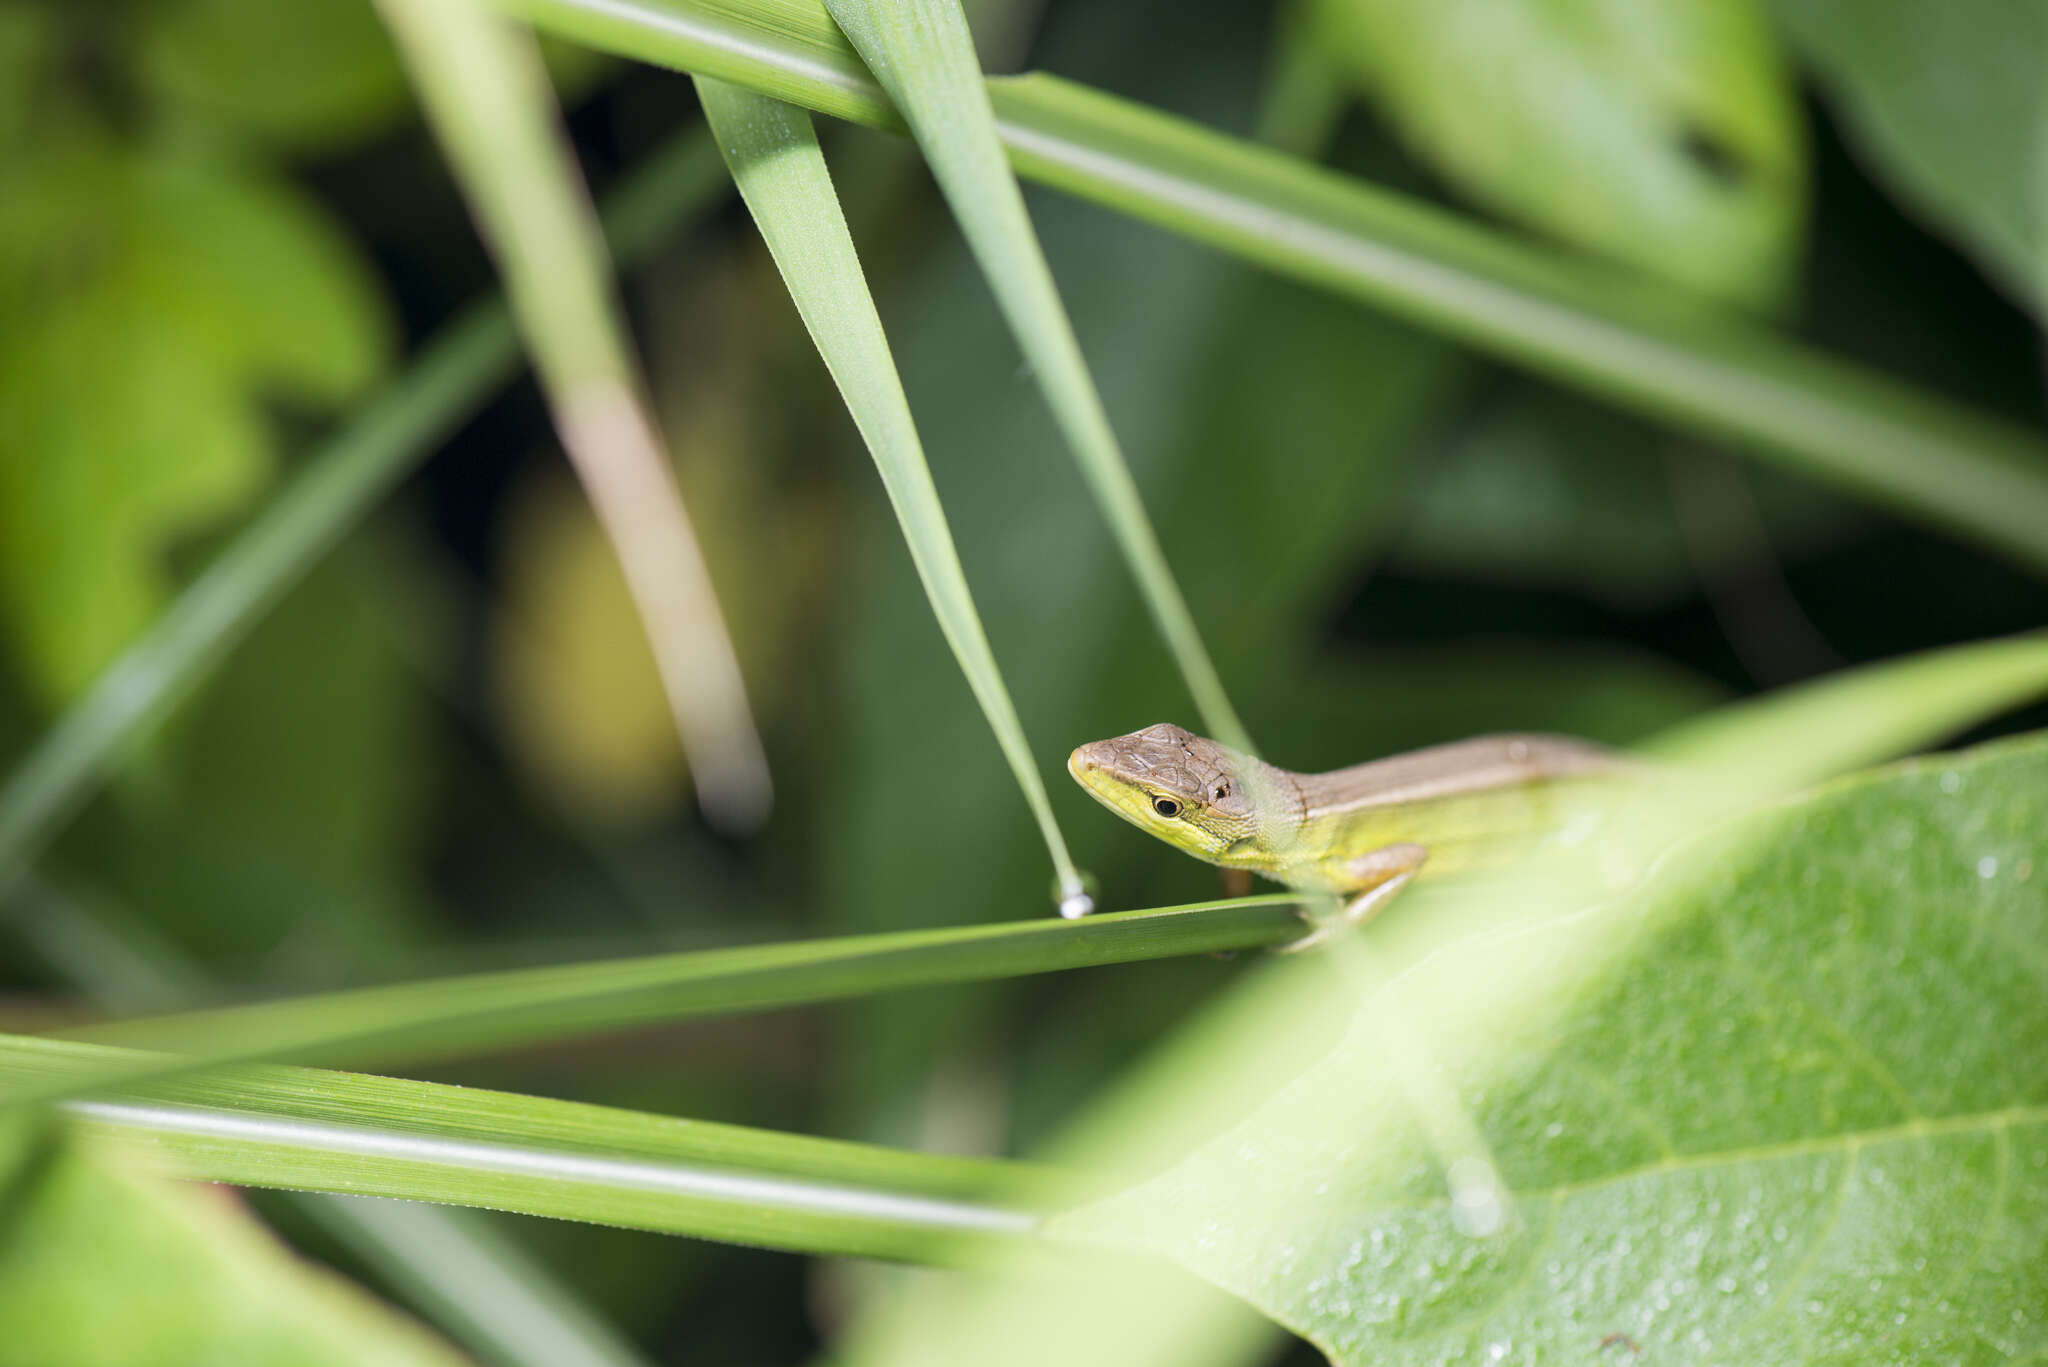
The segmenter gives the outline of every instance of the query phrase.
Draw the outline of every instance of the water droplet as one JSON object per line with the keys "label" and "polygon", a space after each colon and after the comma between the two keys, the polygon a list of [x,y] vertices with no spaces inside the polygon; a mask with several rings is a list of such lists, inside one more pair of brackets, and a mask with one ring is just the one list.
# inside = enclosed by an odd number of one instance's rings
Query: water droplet
{"label": "water droplet", "polygon": [[1506,1222],[1501,1184],[1493,1165],[1484,1158],[1469,1156],[1454,1161],[1447,1170],[1446,1179],[1450,1190],[1452,1223],[1462,1232],[1471,1237],[1485,1237],[1497,1233]]}
{"label": "water droplet", "polygon": [[1977,876],[1984,881],[1995,877],[1999,866],[1999,862],[1996,856],[1987,855],[1980,858],[1976,864]]}
{"label": "water droplet", "polygon": [[1961,777],[1956,771],[1948,770],[1940,774],[1939,783],[1942,792],[1946,794],[1953,794],[1959,791],[1961,784]]}
{"label": "water droplet", "polygon": [[1547,1138],[1556,1139],[1564,1133],[1564,1127],[1561,1122],[1553,1122],[1546,1126],[1544,1133]]}

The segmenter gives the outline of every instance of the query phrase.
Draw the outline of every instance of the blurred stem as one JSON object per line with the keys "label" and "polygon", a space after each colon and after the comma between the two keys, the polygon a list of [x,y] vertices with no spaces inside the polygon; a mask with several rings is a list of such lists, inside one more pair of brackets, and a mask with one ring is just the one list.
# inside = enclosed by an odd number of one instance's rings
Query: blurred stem
{"label": "blurred stem", "polygon": [[[645,1367],[645,1360],[571,1291],[515,1244],[474,1222],[459,1222],[451,1211],[338,1195],[295,1191],[283,1198],[377,1269],[393,1292],[483,1360],[501,1367]],[[17,895],[0,907],[0,925],[12,929],[49,963],[99,1005],[117,1011],[162,1009],[201,990],[205,978],[199,967],[148,927],[100,900],[53,887],[31,876]]]}
{"label": "blurred stem", "polygon": [[[1019,173],[1333,293],[1354,298],[1560,381],[1698,432],[1723,438],[1917,519],[1957,530],[2040,570],[2048,570],[2048,445],[2038,435],[1782,338],[1745,320],[1434,207],[1063,80],[1035,75],[988,81],[999,133]],[[898,130],[897,115],[820,4],[788,0],[494,0],[562,37],[623,55],[726,81],[851,121]]]}
{"label": "blurred stem", "polygon": [[[28,753],[0,787],[0,897],[24,873],[54,833],[138,739],[150,733],[275,604],[389,491],[517,372],[518,336],[501,299],[474,305],[432,337],[408,368],[313,454],[296,477]],[[668,235],[712,204],[729,185],[709,136],[700,128],[680,137],[648,159],[607,203],[606,224],[621,263],[643,259]]]}
{"label": "blurred stem", "polygon": [[376,0],[421,96],[422,106],[495,259],[565,449],[616,554],[655,659],[703,811],[715,825],[742,834],[764,821],[772,799],[767,760],[753,720],[740,668],[616,301],[601,234],[560,119],[538,45],[526,27],[502,20],[477,0]]}
{"label": "blurred stem", "polygon": [[1098,916],[1078,921],[1036,920],[659,955],[446,978],[130,1021],[70,1032],[75,1038],[152,1050],[152,1055],[114,1058],[111,1073],[50,1074],[0,1087],[0,1105],[95,1091],[163,1073],[270,1059],[320,1061],[442,1057],[698,1017],[815,1004],[912,987],[999,979],[1077,968],[1276,945],[1303,933],[1292,895],[1280,895]]}

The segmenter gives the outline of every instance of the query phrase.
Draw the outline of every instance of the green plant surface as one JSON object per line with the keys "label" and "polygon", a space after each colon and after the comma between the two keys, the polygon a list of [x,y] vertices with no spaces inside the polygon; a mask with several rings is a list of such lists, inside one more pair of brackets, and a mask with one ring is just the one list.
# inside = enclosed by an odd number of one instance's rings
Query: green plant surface
{"label": "green plant surface", "polygon": [[1938,5],[1901,0],[1771,0],[1789,42],[1816,71],[1876,175],[1979,259],[2038,315],[2048,297],[2048,172],[2048,125],[2042,121],[2038,74],[2048,59],[2048,10],[2031,0],[1952,0]]}
{"label": "green plant surface", "polygon": [[808,115],[790,106],[721,82],[699,80],[697,88],[708,122],[780,272],[876,463],[928,602],[1031,810],[1054,863],[1063,915],[1093,909],[1051,807],[1046,788],[981,623],[872,297]]}
{"label": "green plant surface", "polygon": [[0,1127],[0,1196],[5,1196],[6,1236],[0,1245],[0,1365],[40,1367],[145,1362],[170,1367],[256,1362],[281,1367],[454,1367],[468,1360],[413,1321],[376,1302],[357,1286],[290,1253],[233,1198],[138,1172],[125,1153],[101,1142],[68,1142],[41,1127],[17,1123]]}
{"label": "green plant surface", "polygon": [[[2048,877],[2048,742],[2036,737],[1862,775],[1745,821],[1638,892],[1584,917],[1534,924],[1427,959],[1384,957],[1338,1050],[1160,1176],[1072,1218],[1065,1231],[1120,1239],[1132,1232],[1261,1307],[1344,1363],[1580,1362],[1625,1337],[1654,1360],[1774,1363],[2024,1360],[2048,1343],[2039,1309],[2048,1295],[2048,1078],[2037,1065],[2048,1040],[2042,877]],[[1446,1179],[1417,1094],[1416,1067],[1469,1107],[1488,1158],[1469,1183]],[[1548,980],[1538,997],[1491,990],[1535,975]],[[1584,954],[1601,939],[1629,952]]]}
{"label": "green plant surface", "polygon": [[[68,1104],[67,1111],[89,1131],[138,1142],[169,1172],[210,1181],[427,1200],[612,1224],[806,1252],[931,1259],[957,1238],[1007,1239],[1028,1235],[1036,1219],[1003,1202],[1049,1191],[1050,1176],[1016,1164],[914,1153],[533,1097],[390,1078],[272,1067],[156,1082],[143,1092]],[[105,1047],[0,1035],[0,1072],[16,1080],[106,1066]]]}
{"label": "green plant surface", "polygon": [[403,72],[371,6],[352,0],[307,0],[282,8],[254,0],[185,0],[147,7],[138,15],[135,60],[150,93],[174,108],[188,108],[290,150],[315,152],[335,148],[387,127],[410,110]]}
{"label": "green plant surface", "polygon": [[381,297],[356,249],[306,194],[265,171],[194,153],[134,149],[61,112],[43,112],[43,141],[0,166],[0,623],[21,675],[49,708],[72,701],[152,622],[170,592],[167,552],[181,538],[207,529],[250,498],[269,476],[275,430],[264,404],[281,398],[315,409],[334,408],[368,386],[387,360],[390,337]]}
{"label": "green plant surface", "polygon": [[507,297],[550,407],[557,433],[616,554],[648,638],[703,810],[715,823],[736,834],[758,828],[772,806],[772,782],[733,644],[656,420],[612,282],[602,234],[561,122],[537,41],[525,27],[504,21],[478,0],[379,0],[432,124],[504,278]]}
{"label": "green plant surface", "polygon": [[[2048,453],[2037,434],[1999,422],[1723,314],[1652,296],[1634,282],[1581,266],[1455,215],[1056,78],[1034,75],[989,82],[998,132],[1021,174],[1325,289],[1387,310],[1496,356],[1688,429],[1722,438],[1912,517],[1961,532],[2037,568],[2048,564]],[[819,6],[806,0],[498,0],[551,32],[626,56],[732,82],[822,112],[881,127],[895,127],[893,116]]]}
{"label": "green plant surface", "polygon": [[1178,955],[1212,953],[1278,944],[1303,933],[1289,894],[1099,916],[1078,922],[1041,920],[661,955],[435,980],[138,1020],[73,1032],[78,1038],[150,1048],[162,1056],[81,1058],[75,1076],[58,1067],[0,1088],[0,1104],[123,1086],[155,1073],[253,1060],[441,1056],[705,1015],[790,1007],[937,983],[959,983]]}
{"label": "green plant surface", "polygon": [[1549,231],[1709,293],[1752,304],[1768,304],[1781,294],[1797,247],[1806,191],[1803,136],[1792,85],[1765,17],[1754,0],[1648,0],[1619,6],[1592,0],[1311,0],[1325,49],[1380,105],[1420,154],[1475,197]]}
{"label": "green plant surface", "polygon": [[906,120],[994,294],[1170,651],[1208,733],[1243,752],[1253,748],[1158,542],[1008,164],[960,0],[825,0],[827,8]]}
{"label": "green plant surface", "polygon": [[[502,303],[479,304],[437,333],[401,376],[362,406],[260,515],[230,543],[9,772],[0,790],[0,895],[129,748],[151,733],[286,592],[428,452],[516,370],[518,337]],[[644,258],[667,231],[705,209],[725,183],[708,137],[691,133],[655,155],[613,198],[607,220],[622,261]]]}

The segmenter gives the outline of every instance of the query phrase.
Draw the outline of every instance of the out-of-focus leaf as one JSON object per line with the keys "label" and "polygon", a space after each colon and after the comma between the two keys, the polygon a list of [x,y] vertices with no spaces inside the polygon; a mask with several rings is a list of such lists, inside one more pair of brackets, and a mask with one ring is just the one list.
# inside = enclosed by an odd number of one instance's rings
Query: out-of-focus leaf
{"label": "out-of-focus leaf", "polygon": [[1816,69],[1876,173],[1905,200],[1970,250],[2013,292],[2039,310],[2048,294],[2048,121],[2043,118],[2040,74],[2048,65],[2048,5],[2030,0],[1770,0],[1792,46]]}
{"label": "out-of-focus leaf", "polygon": [[[1672,1364],[2022,1360],[2047,1344],[2048,1076],[2037,1064],[2047,1047],[2048,740],[2033,738],[1863,775],[1741,821],[1636,893],[1589,913],[1472,938],[1368,979],[1362,1013],[1332,1055],[1168,1171],[1075,1218],[1069,1229],[1164,1249],[1315,1341],[1340,1363],[1589,1362],[1606,1348]],[[1484,1200],[1452,1200],[1417,1097],[1417,1067],[1431,1071],[1469,1108],[1499,1176]],[[1492,990],[1514,979],[1546,985],[1508,1008]]]}
{"label": "out-of-focus leaf", "polygon": [[424,1329],[342,1279],[305,1261],[265,1231],[232,1196],[146,1177],[99,1143],[61,1143],[51,1136],[40,1146],[12,1146],[1,1158],[16,1158],[0,1175],[0,1365],[7,1367],[99,1367],[103,1364],[142,1363],[187,1367],[232,1363],[266,1367],[458,1367],[466,1360]]}
{"label": "out-of-focus leaf", "polygon": [[439,638],[421,612],[428,599],[410,579],[419,572],[379,541],[376,554],[346,552],[307,580],[261,625],[172,729],[152,774],[66,847],[81,863],[102,873],[161,928],[214,966],[245,971],[288,944],[292,970],[327,979],[383,970],[416,935],[417,873],[430,736],[426,698],[402,651]]}
{"label": "out-of-focus leaf", "polygon": [[1311,0],[1329,48],[1376,98],[1421,153],[1473,196],[1553,232],[1702,290],[1751,303],[1769,302],[1783,282],[1802,218],[1805,189],[1803,144],[1789,83],[1768,27],[1752,0]]}
{"label": "out-of-focus leaf", "polygon": [[[1428,460],[1395,554],[1401,563],[1448,575],[1564,587],[1620,609],[1644,609],[1696,590],[1701,574],[1733,567],[1752,547],[1749,541],[1688,539],[1675,499],[1670,460],[1710,458],[1681,448],[1669,435],[1631,417],[1557,391],[1517,385],[1479,409]],[[1784,538],[1808,542],[1826,537],[1854,516],[1849,508],[1813,485],[1750,466],[1733,473],[1754,491],[1759,524]]]}
{"label": "out-of-focus leaf", "polygon": [[495,689],[513,749],[555,801],[604,823],[650,817],[674,805],[686,790],[687,770],[665,694],[615,552],[586,501],[567,481],[551,480],[527,490],[508,520],[505,601],[493,638]]}
{"label": "out-of-focus leaf", "polygon": [[9,150],[30,127],[38,77],[46,70],[52,29],[50,11],[39,6],[11,5],[0,9],[0,151]]}
{"label": "out-of-focus leaf", "polygon": [[293,150],[325,151],[383,128],[408,107],[405,82],[390,43],[370,6],[362,0],[296,0],[285,6],[258,0],[158,0],[143,7],[137,43],[138,68],[157,94]]}
{"label": "out-of-focus leaf", "polygon": [[283,184],[254,172],[189,159],[130,154],[81,131],[59,129],[45,155],[11,169],[0,182],[0,615],[28,679],[52,702],[72,696],[151,618],[166,590],[166,546],[236,507],[265,477],[271,437],[261,401],[272,396],[329,405],[358,390],[382,364],[388,336],[374,287],[355,253],[310,203]]}

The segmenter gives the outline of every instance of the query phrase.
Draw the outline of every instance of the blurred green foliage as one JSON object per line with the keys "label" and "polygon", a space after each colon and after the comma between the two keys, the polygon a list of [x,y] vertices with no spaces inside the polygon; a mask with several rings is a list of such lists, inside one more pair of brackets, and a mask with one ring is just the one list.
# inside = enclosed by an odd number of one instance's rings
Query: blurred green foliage
{"label": "blurred green foliage", "polygon": [[1749,0],[1391,0],[1310,0],[1314,41],[1381,104],[1424,157],[1477,198],[1529,222],[1703,291],[1757,305],[1773,301],[1795,256],[1804,207],[1804,145],[1787,68],[1760,6]]}
{"label": "blurred green foliage", "polygon": [[290,1367],[331,1367],[372,1362],[391,1367],[453,1367],[466,1360],[420,1325],[377,1303],[354,1284],[291,1253],[227,1190],[175,1184],[136,1169],[132,1158],[14,1122],[0,1129],[0,1199],[8,1219],[0,1259],[0,1362],[12,1367],[133,1363],[259,1363]]}
{"label": "blurred green foliage", "polygon": [[[734,846],[697,823],[622,661],[642,658],[596,545],[575,539],[544,414],[524,389],[495,406],[267,622],[54,850],[50,872],[187,951],[228,996],[603,952],[1045,915],[1044,852],[927,609],[868,463],[752,234],[729,220],[692,235],[631,287],[685,488],[765,722],[783,807],[762,837]],[[1625,743],[1729,698],[1830,664],[2048,622],[2048,591],[1969,550],[1304,288],[1270,281],[1100,210],[1034,194],[1034,220],[1171,562],[1240,711],[1272,759],[1312,769],[1488,729],[1554,729]],[[975,4],[989,69],[1040,66],[1235,131],[1298,99],[1327,163],[1747,306],[2041,427],[2033,317],[2040,298],[2039,4],[1317,1],[1285,16],[1311,67],[1273,63],[1273,16],[1248,6]],[[352,0],[14,0],[0,10],[0,738],[6,765],[152,618],[296,450],[447,306],[449,262],[478,278],[477,249],[367,6]],[[1928,1115],[1944,1057],[1988,1058],[1971,1076],[2018,1106],[2028,1085],[1991,1065],[2030,1057],[1998,1023],[2039,1014],[1946,906],[1999,916],[2017,964],[2038,958],[2038,891],[2005,856],[2047,783],[2031,748],[1974,758],[1961,795],[1929,768],[1838,793],[1798,843],[1728,873],[1712,903],[1561,1037],[1541,1036],[1482,1110],[1520,1189],[1599,1180],[1655,1147],[1637,1115],[1706,1153],[1795,1139],[1818,1147],[1770,1182],[1842,1177],[1838,1145],[1879,1059]],[[986,294],[911,151],[881,136],[821,127],[979,606],[1067,830],[1109,908],[1210,896],[1209,872],[1109,820],[1057,775],[1068,745],[1189,714],[1189,704]],[[1205,958],[881,997],[830,1010],[690,1025],[427,1071],[446,1079],[802,1131],[1004,1154],[1030,1150],[1244,967]],[[416,1333],[316,1279],[229,1208],[125,1174],[99,1151],[58,1147],[0,1194],[0,1339],[42,1365],[110,1360],[85,1331],[109,1325],[251,1362],[358,1360]],[[616,1231],[525,1222],[513,1231],[663,1360],[800,1361],[864,1296],[864,1274]],[[1350,1193],[1314,1267],[1271,1256],[1259,1230],[1211,1248],[1204,1270],[1331,1349],[1373,1357],[1481,1308],[1483,1282],[1537,1319],[1593,1302],[1529,1250],[1541,1209],[1499,1247],[1423,1242],[1460,1265],[1374,1262],[1371,1230],[1412,1247],[1377,1189]],[[1595,1247],[1626,1211],[1563,1203],[1549,1226],[1623,1286],[1707,1306],[1724,1293],[1683,1242],[1749,1207],[1702,1190],[1697,1218],[1653,1245]],[[696,112],[679,75],[571,64],[590,91],[570,127],[599,182]],[[1957,1236],[1996,1150],[1975,1132],[1915,1155],[1952,1162],[1901,1232],[1869,1218],[1858,1259]],[[0,963],[11,1027],[76,1013],[75,984],[11,948]],[[1582,1361],[1613,1331],[1687,1358],[1679,1320],[1545,1329],[1557,1360]],[[1729,977],[1733,944],[1777,984],[1768,1010]],[[1828,1281],[1841,1329],[1885,1297]],[[1440,1341],[1463,1354],[1504,1340],[1482,1319]],[[1657,1211],[1684,1204],[1670,1175],[1642,1179]],[[1354,1311],[1386,1302],[1408,1285],[1393,1331]],[[1730,1073],[1688,1074],[1701,1038]],[[1275,88],[1317,64],[1337,86]],[[2009,1311],[1991,1278],[1958,1287]],[[310,1357],[323,1331],[357,1356]],[[383,1274],[305,1236],[374,1285]],[[1829,1279],[1855,1261],[1814,1244]]]}
{"label": "blurred green foliage", "polygon": [[1790,40],[1809,60],[1849,123],[1858,150],[1901,199],[1982,259],[1989,271],[2037,312],[2048,295],[2048,198],[2041,168],[2048,163],[2048,132],[2040,115],[2038,72],[2048,57],[2048,7],[2035,0],[1955,0],[1934,6],[1907,0],[1772,0]]}

